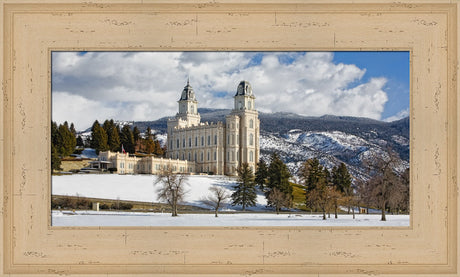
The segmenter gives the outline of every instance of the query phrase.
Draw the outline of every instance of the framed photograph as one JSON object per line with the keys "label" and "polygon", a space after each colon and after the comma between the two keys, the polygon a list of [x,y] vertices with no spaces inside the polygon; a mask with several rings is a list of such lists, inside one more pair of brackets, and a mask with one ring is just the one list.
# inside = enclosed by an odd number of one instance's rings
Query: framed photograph
{"label": "framed photograph", "polygon": [[[459,4],[451,1],[417,1],[329,2],[300,1],[278,2],[257,0],[246,3],[235,1],[210,2],[202,1],[183,2],[171,1],[141,3],[134,1],[109,1],[87,2],[77,1],[41,3],[34,1],[6,0],[0,6],[3,45],[0,72],[2,83],[0,144],[1,224],[0,232],[2,239],[0,272],[5,275],[72,275],[91,274],[95,276],[120,275],[202,275],[207,274],[227,276],[289,275],[336,276],[395,275],[458,276],[458,163],[457,152],[458,36]],[[57,226],[52,224],[51,190],[52,173],[52,105],[57,105],[52,100],[52,63],[55,53],[73,52],[82,54],[100,52],[271,52],[360,52],[379,51],[408,53],[410,64],[410,100],[408,111],[410,123],[409,150],[410,176],[410,219],[405,226],[119,226]],[[248,86],[242,86],[241,97],[249,96]],[[68,55],[68,70],[72,70],[72,55]],[[172,158],[182,152],[170,152]],[[199,170],[210,172],[213,167]]]}
{"label": "framed photograph", "polygon": [[52,126],[51,130],[52,176],[51,190],[52,226],[376,226],[410,226],[409,156],[410,51],[279,52],[271,51],[190,51],[186,52],[96,51],[72,52],[52,51]]}

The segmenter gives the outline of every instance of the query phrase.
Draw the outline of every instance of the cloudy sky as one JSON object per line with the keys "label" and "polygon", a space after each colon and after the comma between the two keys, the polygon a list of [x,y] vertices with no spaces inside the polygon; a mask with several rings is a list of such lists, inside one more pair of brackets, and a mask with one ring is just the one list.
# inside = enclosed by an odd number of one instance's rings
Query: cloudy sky
{"label": "cloudy sky", "polygon": [[292,112],[304,115],[319,116],[327,114],[357,116],[389,121],[399,119],[409,115],[409,52],[236,52],[52,52],[52,120],[61,123],[65,121],[74,123],[77,130],[83,130],[91,126],[94,120],[104,121],[106,119],[144,121],[157,119],[166,116],[174,116],[178,109],[177,101],[189,77],[197,98],[199,107],[214,108],[233,108],[233,96],[240,80],[246,80],[251,83],[256,100],[256,108],[263,112]]}

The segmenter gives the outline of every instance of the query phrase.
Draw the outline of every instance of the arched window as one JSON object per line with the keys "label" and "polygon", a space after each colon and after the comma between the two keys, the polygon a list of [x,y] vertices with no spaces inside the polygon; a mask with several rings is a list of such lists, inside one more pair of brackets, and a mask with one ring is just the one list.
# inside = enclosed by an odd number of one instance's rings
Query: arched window
{"label": "arched window", "polygon": [[253,162],[254,158],[253,155],[253,151],[250,151],[249,154],[249,161],[252,162]]}
{"label": "arched window", "polygon": [[189,147],[193,146],[192,145],[192,140],[193,139],[189,138]]}
{"label": "arched window", "polygon": [[254,138],[253,134],[250,134],[249,139],[249,144],[252,145],[254,144]]}
{"label": "arched window", "polygon": [[214,138],[214,144],[217,145],[217,135],[215,135]]}
{"label": "arched window", "polygon": [[204,138],[202,135],[201,140],[201,146],[204,146]]}
{"label": "arched window", "polygon": [[207,161],[210,161],[210,153],[208,150],[207,155]]}
{"label": "arched window", "polygon": [[254,123],[253,119],[250,119],[249,123],[249,127],[252,128],[254,128]]}
{"label": "arched window", "polygon": [[207,145],[211,145],[211,137],[212,136],[208,135],[208,140]]}
{"label": "arched window", "polygon": [[189,151],[188,156],[188,160],[191,161],[191,153]]}
{"label": "arched window", "polygon": [[180,143],[179,139],[177,139],[176,148],[179,148],[180,147]]}

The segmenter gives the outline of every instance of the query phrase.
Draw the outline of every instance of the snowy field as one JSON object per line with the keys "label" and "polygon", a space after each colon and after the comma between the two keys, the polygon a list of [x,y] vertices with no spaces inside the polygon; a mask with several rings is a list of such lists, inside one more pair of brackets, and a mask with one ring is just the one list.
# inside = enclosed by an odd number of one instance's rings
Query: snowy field
{"label": "snowy field", "polygon": [[78,211],[74,213],[68,212],[52,211],[52,225],[55,226],[409,226],[409,215],[387,215],[387,222],[380,221],[380,215],[374,214],[365,215],[363,214],[357,214],[354,220],[351,215],[339,215],[338,219],[330,218],[326,220],[322,220],[322,215],[314,215],[294,213],[287,214],[283,213],[278,215],[271,213],[220,214],[217,218],[212,214],[181,214],[177,217],[172,218],[170,213],[150,213],[128,212],[112,212]]}
{"label": "snowy field", "polygon": [[[173,219],[169,213],[142,213],[138,212],[88,211],[66,212],[52,211],[52,226],[409,226],[409,215],[387,215],[387,222],[380,221],[380,215],[374,214],[367,215],[356,214],[356,219],[352,219],[352,215],[344,215],[340,214],[338,219],[330,218],[323,220],[321,215],[315,215],[296,213],[285,213],[278,215],[272,213],[272,209],[266,208],[266,198],[260,194],[257,198],[257,206],[248,208],[252,213],[232,213],[221,214],[216,219],[212,213],[206,214],[181,214]],[[72,175],[52,176],[52,195],[80,196],[85,197],[150,202],[158,203],[155,184],[156,176],[152,175],[83,174],[76,174]],[[225,187],[231,194],[232,187],[236,185],[235,179],[224,176],[189,176],[187,183],[188,192],[185,198],[184,204],[210,208],[201,203],[200,199],[210,194],[209,188],[213,185]],[[228,206],[223,209],[228,212],[241,210],[239,206]]]}
{"label": "snowy field", "polygon": [[[52,176],[52,195],[58,195],[77,196],[108,199],[150,202],[158,203],[157,195],[156,191],[160,185],[153,185],[156,179],[156,175],[129,175],[107,174],[75,174],[71,175]],[[200,200],[211,194],[209,190],[212,185],[225,187],[230,194],[236,184],[236,179],[224,176],[204,176],[194,175],[188,177],[186,188],[187,192],[183,204],[209,208],[201,203]],[[266,199],[261,193],[257,198],[258,205],[248,210],[264,210],[266,205]],[[236,211],[238,207],[230,207],[228,207]]]}

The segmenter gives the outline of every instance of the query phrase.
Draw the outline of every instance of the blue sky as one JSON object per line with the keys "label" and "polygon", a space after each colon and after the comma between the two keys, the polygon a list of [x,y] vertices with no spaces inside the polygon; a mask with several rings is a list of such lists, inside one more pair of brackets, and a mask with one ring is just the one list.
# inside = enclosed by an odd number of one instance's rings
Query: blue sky
{"label": "blue sky", "polygon": [[402,111],[408,111],[410,100],[410,54],[408,51],[396,52],[334,52],[334,62],[341,63],[352,63],[361,68],[365,68],[366,72],[362,81],[366,81],[373,76],[384,76],[388,81],[384,88],[385,91],[388,95],[388,101],[382,114],[383,119],[389,118],[397,114]]}
{"label": "blue sky", "polygon": [[234,94],[239,81],[246,80],[251,83],[256,97],[256,108],[263,112],[292,112],[304,115],[317,116],[328,114],[369,117],[374,119],[392,121],[409,115],[409,52],[52,52],[52,74],[53,120],[60,122],[67,121],[75,123],[77,129],[81,130],[87,128],[97,119],[101,121],[106,119],[146,121],[166,116],[174,116],[177,111],[177,100],[189,77],[200,107],[213,108],[232,108]]}

